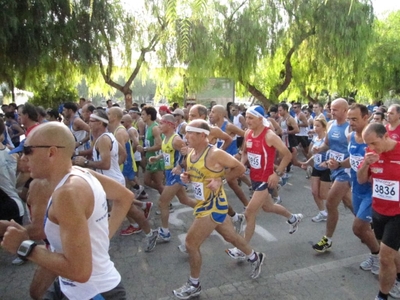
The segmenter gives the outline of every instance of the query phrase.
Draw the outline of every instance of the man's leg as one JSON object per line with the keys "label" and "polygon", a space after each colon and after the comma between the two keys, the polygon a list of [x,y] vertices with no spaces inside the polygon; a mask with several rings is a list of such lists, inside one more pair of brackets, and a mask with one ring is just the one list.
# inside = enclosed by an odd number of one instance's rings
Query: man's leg
{"label": "man's leg", "polygon": [[168,225],[169,215],[169,205],[171,201],[173,198],[182,187],[180,184],[176,183],[176,184],[169,186],[165,186],[163,190],[159,199],[159,206],[161,214],[161,219],[162,227],[164,228],[168,228],[169,224]]}
{"label": "man's leg", "polygon": [[236,196],[237,196],[244,206],[245,207],[247,207],[249,202],[242,189],[239,185],[237,179],[238,178],[235,178],[229,181],[228,182],[229,187],[233,190]]}
{"label": "man's leg", "polygon": [[328,215],[326,227],[326,237],[330,238],[333,236],[339,217],[338,206],[342,200],[350,190],[350,185],[348,181],[334,181],[334,182],[328,194],[326,206]]}
{"label": "man's leg", "polygon": [[29,291],[30,295],[31,298],[37,300],[42,299],[47,290],[48,290],[57,277],[57,275],[46,269],[40,266],[37,266],[33,277],[31,282]]}
{"label": "man's leg", "polygon": [[204,216],[206,217],[195,218],[187,234],[186,239],[186,249],[189,255],[190,273],[191,278],[199,278],[201,269],[202,259],[200,251],[200,246],[204,241],[213,231],[217,225],[211,218],[211,216]]}
{"label": "man's leg", "polygon": [[392,287],[395,281],[397,272],[396,261],[398,259],[399,253],[398,251],[391,248],[386,245],[381,241],[380,250],[380,264],[379,281],[380,291],[385,294],[388,294]]}

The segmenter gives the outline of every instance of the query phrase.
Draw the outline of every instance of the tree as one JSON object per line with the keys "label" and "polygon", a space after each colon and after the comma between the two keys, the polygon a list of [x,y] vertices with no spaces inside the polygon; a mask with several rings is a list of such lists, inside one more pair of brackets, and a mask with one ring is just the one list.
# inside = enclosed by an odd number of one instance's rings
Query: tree
{"label": "tree", "polygon": [[382,99],[390,90],[398,94],[400,93],[400,38],[398,34],[400,31],[400,11],[391,13],[385,20],[378,20],[374,25],[374,41],[370,46],[368,50],[368,59],[365,66],[362,84],[363,89],[366,95],[375,99]]}
{"label": "tree", "polygon": [[[206,74],[212,72],[214,76],[229,77],[240,83],[244,89],[266,105],[277,100],[293,84],[304,93],[313,85],[320,88],[337,87],[344,91],[353,89],[361,73],[360,68],[365,58],[366,49],[371,39],[373,16],[372,7],[369,0],[329,0],[325,1],[313,0],[259,0],[245,1],[232,0],[209,2],[202,16],[183,19],[183,24],[188,23],[191,34],[188,48],[176,43],[178,61],[187,65],[186,78],[196,78],[197,73]],[[179,49],[187,49],[186,55],[180,55]],[[177,36],[181,33],[177,30]]]}

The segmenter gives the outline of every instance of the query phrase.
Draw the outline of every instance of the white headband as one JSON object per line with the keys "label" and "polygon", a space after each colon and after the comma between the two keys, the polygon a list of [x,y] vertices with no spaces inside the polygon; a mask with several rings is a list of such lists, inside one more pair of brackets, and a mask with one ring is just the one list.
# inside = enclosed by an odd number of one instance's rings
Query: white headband
{"label": "white headband", "polygon": [[108,124],[109,122],[108,120],[99,116],[95,114],[91,114],[90,117],[91,118],[98,120],[104,123]]}
{"label": "white headband", "polygon": [[199,128],[191,126],[186,126],[186,132],[191,132],[204,133],[208,136],[210,133],[210,131],[202,128]]}
{"label": "white headband", "polygon": [[246,113],[249,113],[253,115],[254,116],[258,117],[262,117],[263,119],[263,125],[267,127],[270,127],[270,122],[260,113],[256,110],[254,106],[251,107],[246,110]]}

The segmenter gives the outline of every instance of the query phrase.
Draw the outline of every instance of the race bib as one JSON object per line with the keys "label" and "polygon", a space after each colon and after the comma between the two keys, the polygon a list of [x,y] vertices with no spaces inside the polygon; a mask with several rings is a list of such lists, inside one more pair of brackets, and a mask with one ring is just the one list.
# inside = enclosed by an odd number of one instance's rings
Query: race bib
{"label": "race bib", "polygon": [[389,201],[394,201],[398,202],[399,200],[399,181],[397,181],[378,179],[374,178],[373,181],[373,197]]}
{"label": "race bib", "polygon": [[315,154],[314,157],[314,165],[318,165],[317,166],[321,164],[322,162],[322,155],[320,154]]}
{"label": "race bib", "polygon": [[344,154],[336,151],[330,150],[329,153],[329,158],[332,159],[333,159],[338,162],[342,162],[344,159]]}
{"label": "race bib", "polygon": [[204,201],[204,188],[203,183],[196,182],[192,182],[192,184],[194,192],[194,196],[196,200],[199,200]]}
{"label": "race bib", "polygon": [[256,169],[261,169],[261,156],[260,154],[248,153],[248,157],[249,163],[251,167],[251,168]]}
{"label": "race bib", "polygon": [[164,153],[163,152],[164,162],[165,166],[168,167],[169,167],[171,162],[170,159],[170,154]]}
{"label": "race bib", "polygon": [[350,164],[352,169],[356,172],[358,171],[358,167],[360,166],[364,159],[364,157],[360,156],[356,156],[350,155]]}

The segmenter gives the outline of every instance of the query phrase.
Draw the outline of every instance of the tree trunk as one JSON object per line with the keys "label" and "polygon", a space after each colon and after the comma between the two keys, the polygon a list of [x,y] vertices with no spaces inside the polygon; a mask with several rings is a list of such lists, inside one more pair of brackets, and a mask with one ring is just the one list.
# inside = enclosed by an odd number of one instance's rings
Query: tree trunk
{"label": "tree trunk", "polygon": [[246,88],[251,94],[254,97],[263,104],[266,109],[268,109],[271,104],[271,101],[259,90],[253,85],[240,81],[241,84],[246,87]]}

